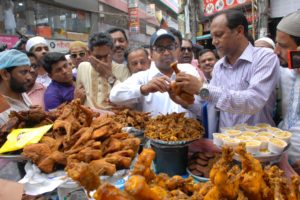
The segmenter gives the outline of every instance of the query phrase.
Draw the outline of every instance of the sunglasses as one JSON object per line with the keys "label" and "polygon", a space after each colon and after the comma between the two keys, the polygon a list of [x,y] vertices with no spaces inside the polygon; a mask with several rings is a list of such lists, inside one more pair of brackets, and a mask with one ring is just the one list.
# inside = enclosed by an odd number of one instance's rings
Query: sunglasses
{"label": "sunglasses", "polygon": [[185,51],[190,52],[192,51],[192,48],[188,47],[181,47],[181,52],[187,52]]}
{"label": "sunglasses", "polygon": [[72,53],[71,52],[70,57],[75,59],[75,57],[76,59],[78,55],[81,59],[82,58],[87,54],[84,52],[80,52],[78,53]]}

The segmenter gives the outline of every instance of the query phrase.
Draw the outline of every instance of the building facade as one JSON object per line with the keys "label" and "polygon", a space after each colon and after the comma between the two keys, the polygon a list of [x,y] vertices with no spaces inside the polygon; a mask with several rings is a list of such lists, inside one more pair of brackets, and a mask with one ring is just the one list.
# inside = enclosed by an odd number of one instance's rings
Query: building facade
{"label": "building facade", "polygon": [[114,27],[119,27],[125,29],[129,37],[133,44],[148,44],[149,38],[159,25],[155,16],[156,12],[161,12],[171,26],[176,28],[177,24],[177,19],[178,5],[175,0],[134,0],[137,4],[137,8],[135,14],[139,21],[139,28],[137,32],[133,33],[129,31],[130,21],[129,5],[133,0],[41,0],[0,0],[0,41],[6,43],[10,49],[18,40],[17,31],[29,36],[39,35],[45,37],[49,42],[50,46],[50,50],[55,51],[66,52],[71,41],[76,40],[87,41],[90,34],[94,32],[105,31],[109,28]]}

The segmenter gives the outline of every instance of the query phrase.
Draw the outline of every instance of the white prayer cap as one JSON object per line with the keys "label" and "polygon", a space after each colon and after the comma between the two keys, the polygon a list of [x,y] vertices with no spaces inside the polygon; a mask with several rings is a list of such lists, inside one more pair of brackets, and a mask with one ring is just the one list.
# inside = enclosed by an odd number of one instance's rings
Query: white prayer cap
{"label": "white prayer cap", "polygon": [[275,44],[273,40],[268,37],[264,37],[260,38],[254,42],[261,41],[262,41],[266,42],[273,47],[273,50],[275,48]]}
{"label": "white prayer cap", "polygon": [[46,39],[40,36],[36,36],[31,38],[27,41],[26,46],[25,48],[27,52],[29,52],[31,48],[38,44],[43,44],[48,46],[48,44],[46,40],[44,40]]}
{"label": "white prayer cap", "polygon": [[292,13],[286,16],[281,20],[277,26],[277,30],[281,31],[282,32],[286,33],[293,36],[300,37],[300,10],[297,11]]}

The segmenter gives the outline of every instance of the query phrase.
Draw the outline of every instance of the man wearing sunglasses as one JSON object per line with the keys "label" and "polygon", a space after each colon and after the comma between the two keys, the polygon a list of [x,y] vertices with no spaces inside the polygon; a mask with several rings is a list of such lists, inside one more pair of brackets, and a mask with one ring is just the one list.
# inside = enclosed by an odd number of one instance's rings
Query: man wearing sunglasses
{"label": "man wearing sunglasses", "polygon": [[180,47],[179,63],[187,63],[191,64],[193,58],[192,43],[190,40],[184,39],[182,41],[181,49]]}
{"label": "man wearing sunglasses", "polygon": [[46,53],[49,52],[48,42],[45,39],[45,38],[38,36],[37,36],[29,39],[26,44],[26,51],[29,52],[33,53],[37,59],[39,64],[39,67],[35,69],[38,73],[38,76],[36,81],[40,83],[45,87],[49,87],[47,86],[51,83],[51,79],[48,75],[46,71],[43,66],[43,62],[42,61]]}
{"label": "man wearing sunglasses", "polygon": [[[171,81],[175,80],[176,74],[170,66],[177,58],[176,50],[177,46],[174,35],[168,31],[163,29],[160,29],[151,36],[150,43],[150,49],[151,57],[153,61],[149,69],[135,73],[122,83],[115,86],[110,93],[110,101],[118,105],[132,106],[141,111],[148,112],[153,116],[175,112],[186,112],[188,117],[196,117],[189,111],[174,102],[169,95]],[[197,71],[191,66],[186,66],[189,64],[178,64],[178,68],[182,71],[190,74],[199,78]]]}
{"label": "man wearing sunglasses", "polygon": [[75,67],[72,71],[75,76],[77,75],[77,69],[80,63],[85,62],[87,62],[89,57],[88,56],[88,49],[87,45],[83,42],[79,41],[75,41],[70,43],[69,50],[70,58],[72,62]]}

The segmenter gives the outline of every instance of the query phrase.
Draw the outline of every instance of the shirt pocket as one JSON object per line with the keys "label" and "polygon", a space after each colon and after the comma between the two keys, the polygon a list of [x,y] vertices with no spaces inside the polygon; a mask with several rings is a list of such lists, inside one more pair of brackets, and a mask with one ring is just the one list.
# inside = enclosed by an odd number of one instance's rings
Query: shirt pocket
{"label": "shirt pocket", "polygon": [[245,90],[249,87],[250,83],[250,79],[247,78],[247,77],[243,77],[239,80],[237,80],[235,88],[238,90]]}

